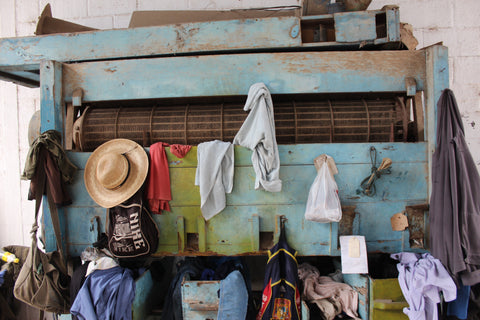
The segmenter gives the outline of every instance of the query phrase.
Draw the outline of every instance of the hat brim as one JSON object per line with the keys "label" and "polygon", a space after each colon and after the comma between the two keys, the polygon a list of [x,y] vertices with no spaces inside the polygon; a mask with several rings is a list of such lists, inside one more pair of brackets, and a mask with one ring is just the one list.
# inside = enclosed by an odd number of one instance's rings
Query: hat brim
{"label": "hat brim", "polygon": [[[148,156],[144,148],[132,140],[124,139],[115,139],[107,142],[96,148],[87,161],[84,172],[84,180],[87,191],[93,200],[99,205],[105,208],[110,208],[118,205],[124,202],[133,196],[142,186],[148,174],[149,164]],[[99,183],[96,177],[97,166],[101,157],[105,154],[111,152],[121,154],[125,154],[130,164],[130,168],[128,176],[123,184],[115,190],[111,190],[104,187]]]}

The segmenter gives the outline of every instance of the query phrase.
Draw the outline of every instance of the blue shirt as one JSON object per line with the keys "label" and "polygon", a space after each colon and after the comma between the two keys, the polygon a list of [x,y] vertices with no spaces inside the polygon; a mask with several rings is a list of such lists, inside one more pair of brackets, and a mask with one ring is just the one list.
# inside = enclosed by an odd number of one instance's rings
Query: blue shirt
{"label": "blue shirt", "polygon": [[131,270],[120,267],[116,267],[108,269],[102,270],[97,270],[88,276],[76,297],[70,310],[72,314],[83,320],[126,320],[132,319],[132,305],[135,295],[135,282],[133,278]]}

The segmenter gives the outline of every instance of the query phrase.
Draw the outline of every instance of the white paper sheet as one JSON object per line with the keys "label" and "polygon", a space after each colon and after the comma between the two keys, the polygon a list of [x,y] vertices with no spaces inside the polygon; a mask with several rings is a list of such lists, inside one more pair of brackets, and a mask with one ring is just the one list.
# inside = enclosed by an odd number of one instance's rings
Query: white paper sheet
{"label": "white paper sheet", "polygon": [[341,253],[342,273],[347,274],[368,274],[368,266],[366,245],[364,236],[352,235],[354,236],[340,236]]}

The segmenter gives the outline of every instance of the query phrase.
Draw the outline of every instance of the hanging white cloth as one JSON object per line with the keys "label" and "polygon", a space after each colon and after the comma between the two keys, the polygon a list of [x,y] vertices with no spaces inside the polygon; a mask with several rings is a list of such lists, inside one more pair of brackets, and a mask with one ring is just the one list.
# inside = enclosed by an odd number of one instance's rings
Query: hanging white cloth
{"label": "hanging white cloth", "polygon": [[195,184],[200,187],[201,205],[201,209],[203,216],[207,221],[224,209],[226,205],[226,197],[225,193],[231,193],[233,186],[234,164],[234,152],[233,145],[229,142],[225,142],[216,140],[198,144],[197,150],[197,158],[198,162],[196,171]]}
{"label": "hanging white cloth", "polygon": [[247,148],[253,151],[252,158],[252,163],[256,176],[255,185],[255,189],[263,189],[270,192],[280,192],[283,184],[279,178],[280,162],[277,143],[276,141],[273,105],[270,93],[267,87],[262,83],[255,83],[250,87],[246,103],[244,107],[245,112],[251,110],[245,121],[235,137],[233,143]]}

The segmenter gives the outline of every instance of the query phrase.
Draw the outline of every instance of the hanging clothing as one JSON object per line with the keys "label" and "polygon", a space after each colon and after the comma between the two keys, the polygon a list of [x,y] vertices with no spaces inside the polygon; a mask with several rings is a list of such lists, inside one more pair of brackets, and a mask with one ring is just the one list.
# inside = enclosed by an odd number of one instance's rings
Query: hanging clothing
{"label": "hanging clothing", "polygon": [[[317,268],[307,263],[302,263],[298,269],[299,279],[303,281],[303,295],[307,301],[316,303],[321,310],[331,310],[328,317],[332,319],[342,311],[354,319],[360,319],[357,312],[358,306],[358,293],[349,284],[334,281],[330,276],[321,276]],[[324,299],[327,299],[333,305],[326,308]],[[337,311],[339,304],[341,307],[339,311]]]}
{"label": "hanging clothing", "polygon": [[201,205],[201,210],[205,219],[209,220],[224,209],[226,205],[226,197],[225,193],[231,193],[233,187],[234,165],[234,152],[233,145],[229,142],[225,142],[216,140],[211,142],[200,143],[197,148],[197,158],[198,162],[196,171],[195,184],[200,187]]}
{"label": "hanging clothing", "polygon": [[[73,273],[72,276],[70,284],[70,297],[71,301],[75,301],[77,295],[84,283],[86,279],[86,274],[88,267],[89,263],[84,263],[76,268]],[[78,320],[78,316],[72,315],[72,320]]]}
{"label": "hanging clothing", "polygon": [[162,310],[162,320],[183,320],[182,305],[182,299],[181,286],[183,281],[188,281],[191,279],[199,277],[204,267],[197,259],[188,256],[184,261],[180,261],[177,265],[176,273],[169,286],[164,302]]}
{"label": "hanging clothing", "polygon": [[99,270],[103,270],[108,269],[119,266],[119,264],[117,260],[111,257],[105,256],[106,257],[101,257],[95,260],[89,262],[88,265],[87,270],[85,275],[86,277],[93,273],[94,271]]}
{"label": "hanging clothing", "polygon": [[430,224],[430,235],[431,253],[442,262],[451,274],[460,278],[463,285],[473,285],[480,282],[480,234],[478,228],[480,221],[480,179],[475,162],[470,153],[465,139],[462,121],[453,92],[446,88],[442,93],[437,105],[438,114],[437,123],[436,149],[433,155],[432,164],[432,189],[429,214]]}
{"label": "hanging clothing", "polygon": [[21,178],[25,180],[31,180],[34,175],[38,161],[39,153],[42,148],[44,148],[48,150],[55,161],[58,168],[61,174],[62,180],[66,183],[71,183],[77,168],[68,158],[61,144],[61,133],[55,130],[47,130],[36,138],[33,142],[28,152],[23,174],[22,174]]}
{"label": "hanging clothing", "polygon": [[37,151],[35,168],[35,173],[31,178],[28,196],[28,200],[34,200],[38,191],[44,189],[44,186],[41,186],[41,181],[45,181],[49,188],[54,202],[56,206],[70,205],[72,202],[71,198],[65,186],[65,182],[62,178],[62,176],[57,164],[49,150],[41,145],[40,145]]}
{"label": "hanging clothing", "polygon": [[191,145],[185,145],[175,144],[169,145],[168,143],[158,142],[150,146],[149,153],[150,159],[149,178],[147,188],[147,199],[151,213],[160,214],[162,210],[171,211],[169,201],[172,200],[169,169],[168,161],[165,149],[166,147],[170,147],[170,152],[178,158],[184,158],[191,148]]}
{"label": "hanging clothing", "polygon": [[97,270],[88,276],[75,299],[70,310],[73,315],[83,320],[97,320],[106,319],[125,320],[132,319],[132,305],[135,295],[135,283],[132,271],[121,267],[115,267],[109,269],[101,270]]}
{"label": "hanging clothing", "polygon": [[219,303],[217,315],[217,320],[245,320],[246,318],[248,306],[248,293],[243,275],[238,270],[234,270],[224,279],[220,281],[219,298]]}
{"label": "hanging clothing", "polygon": [[184,158],[189,151],[193,147],[189,145],[173,144],[171,145],[170,146],[170,152],[178,158]]}
{"label": "hanging clothing", "polygon": [[171,211],[169,201],[172,200],[170,182],[169,170],[167,157],[164,149],[169,145],[160,141],[150,146],[149,152],[150,158],[150,165],[147,192],[147,200],[149,204],[150,211],[157,214],[161,213],[162,210]]}
{"label": "hanging clothing", "polygon": [[264,286],[262,297],[262,303],[256,319],[261,320],[281,319],[296,320],[301,320],[301,300],[299,291],[298,264],[296,259],[297,251],[288,245],[286,238],[283,222],[282,222],[279,240],[268,252],[268,259],[265,271]]}
{"label": "hanging clothing", "polygon": [[471,286],[466,286],[460,285],[457,289],[456,299],[452,301],[447,303],[447,316],[454,316],[459,319],[467,319],[468,313],[469,299],[471,290]]}
{"label": "hanging clothing", "polygon": [[244,107],[244,111],[250,111],[245,121],[234,138],[233,143],[247,148],[253,151],[251,159],[256,176],[255,183],[255,189],[263,189],[270,192],[280,192],[283,184],[279,178],[280,162],[277,143],[276,140],[273,104],[269,90],[263,83],[256,83],[250,87],[246,103]]}
{"label": "hanging clothing", "polygon": [[457,288],[453,280],[441,262],[428,253],[420,254],[408,252],[403,252],[390,255],[392,258],[398,260],[397,268],[399,272],[398,279],[402,292],[410,307],[402,309],[409,319],[422,320],[438,320],[437,304],[442,300],[440,294],[442,291],[444,300],[448,302],[456,299]]}

